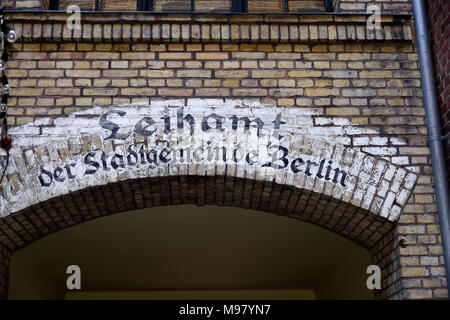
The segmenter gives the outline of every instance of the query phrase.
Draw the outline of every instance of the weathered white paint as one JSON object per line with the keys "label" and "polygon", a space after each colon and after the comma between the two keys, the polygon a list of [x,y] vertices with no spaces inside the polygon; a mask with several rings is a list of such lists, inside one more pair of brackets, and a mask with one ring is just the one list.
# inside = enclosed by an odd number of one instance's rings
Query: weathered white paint
{"label": "weathered white paint", "polygon": [[[94,107],[86,111],[77,112],[68,117],[51,119],[47,118],[23,126],[15,127],[10,131],[14,139],[14,146],[11,150],[11,160],[0,196],[0,215],[5,216],[45,200],[85,188],[116,182],[122,180],[156,176],[179,175],[226,175],[261,180],[268,180],[325,194],[365,209],[396,222],[418,176],[395,165],[386,159],[371,156],[357,148],[345,148],[342,144],[349,144],[349,137],[355,134],[378,134],[375,129],[362,128],[345,118],[313,119],[316,111],[312,109],[275,107],[254,101],[203,99],[189,99],[186,104],[184,100],[154,101],[151,105],[139,104],[117,106],[108,108]],[[165,148],[202,148],[226,147],[228,151],[240,146],[247,152],[258,151],[258,163],[250,164],[244,160],[237,163],[229,156],[226,161],[210,161],[194,158],[188,163],[174,160],[154,168],[140,164],[108,171],[99,170],[94,174],[86,174],[86,153],[96,152],[95,159],[100,163],[99,156],[103,150],[109,162],[115,153],[126,155],[130,144],[136,152],[142,146],[160,151]],[[292,160],[299,157],[305,161],[309,160],[318,164],[321,159],[332,160],[333,167],[346,172],[345,186],[318,178],[316,174],[305,176],[305,165],[300,173],[295,173],[290,169]],[[147,129],[158,128],[152,136],[144,137],[133,132],[125,141],[106,139],[112,132],[99,124],[99,119],[105,112],[123,110],[126,115],[111,114],[108,120],[119,125],[122,134],[135,129],[135,124],[146,117],[151,117],[156,123]],[[289,150],[290,164],[285,168],[262,167],[264,163],[271,160],[268,150],[275,144]],[[239,117],[260,118],[265,124],[259,138],[255,124],[246,132],[241,123],[237,130],[232,130],[230,117],[234,115]],[[46,171],[53,172],[58,167],[63,168],[68,162],[75,179],[68,179],[66,171],[59,171],[61,183],[53,180],[49,186],[43,187],[38,177],[42,172],[41,165]],[[184,115],[189,114],[193,116],[196,124],[193,136],[189,135],[189,130],[177,130],[177,110],[183,107]],[[201,127],[202,119],[214,113],[224,117],[223,132],[216,130],[204,131]],[[164,134],[164,115],[171,115],[171,132]],[[273,122],[280,113],[282,124],[278,133]],[[213,126],[215,122],[211,120],[209,125]]]}

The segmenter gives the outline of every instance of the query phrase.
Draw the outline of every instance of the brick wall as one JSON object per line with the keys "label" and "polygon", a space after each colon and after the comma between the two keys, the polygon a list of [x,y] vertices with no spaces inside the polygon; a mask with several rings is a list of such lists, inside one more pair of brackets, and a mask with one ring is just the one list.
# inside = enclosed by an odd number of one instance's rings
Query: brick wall
{"label": "brick wall", "polygon": [[443,133],[446,137],[447,153],[447,166],[450,180],[450,136],[449,138],[450,127],[450,56],[449,52],[450,48],[450,26],[449,22],[450,18],[450,2],[443,0],[427,1],[428,9],[428,18],[430,31],[432,51],[433,51],[438,99],[442,116]]}
{"label": "brick wall", "polygon": [[43,8],[43,4],[45,1],[49,2],[46,0],[42,1],[43,0],[7,0],[2,2],[6,9],[41,9]]}
{"label": "brick wall", "polygon": [[339,7],[340,11],[347,12],[366,12],[368,6],[372,5],[376,5],[380,7],[382,13],[412,13],[412,4],[411,0],[339,0]]}
{"label": "brick wall", "polygon": [[[330,137],[330,141],[377,160],[367,162],[370,173],[376,161],[391,163],[403,177],[408,173],[418,175],[410,195],[394,205],[401,209],[393,224],[386,225],[386,219],[370,213],[378,206],[376,201],[369,201],[367,219],[356,211],[363,203],[340,199],[336,204],[336,214],[321,210],[331,203],[319,192],[304,191],[298,197],[290,188],[280,189],[272,184],[260,184],[218,174],[210,178],[167,177],[163,171],[153,182],[118,179],[101,188],[96,185],[99,181],[85,180],[87,187],[68,196],[63,189],[55,191],[59,197],[20,210],[10,205],[0,222],[0,241],[15,250],[61,228],[102,215],[155,205],[178,203],[211,203],[231,205],[236,198],[230,190],[235,190],[246,199],[236,205],[260,208],[284,207],[291,196],[299,199],[299,213],[314,207],[309,217],[317,224],[333,222],[336,232],[358,229],[357,235],[372,252],[374,262],[383,268],[383,289],[375,295],[381,299],[443,298],[447,295],[431,171],[417,53],[413,40],[410,22],[386,15],[383,32],[372,33],[366,30],[363,16],[292,16],[279,18],[272,16],[195,16],[171,15],[119,15],[106,17],[90,15],[83,20],[83,30],[71,33],[64,27],[65,15],[30,16],[17,14],[8,17],[21,36],[21,41],[10,46],[11,56],[7,70],[12,89],[8,112],[13,134],[19,146],[0,198],[15,204],[29,197],[27,180],[14,167],[30,170],[51,159],[86,152],[99,143],[94,137],[80,138],[73,151],[66,141],[56,152],[44,143],[39,146],[25,146],[28,140],[47,137],[61,129],[62,124],[83,123],[105,107],[141,103],[151,106],[161,101],[174,100],[189,104],[191,98],[214,99],[243,99],[250,105],[266,104],[301,115],[303,134],[311,138]],[[401,179],[398,185],[390,185],[384,192],[397,191],[403,183]],[[276,213],[288,215],[289,210]]]}
{"label": "brick wall", "polygon": [[[380,6],[382,12],[387,13],[412,13],[412,5],[411,0],[340,0],[336,0],[338,1],[337,5],[338,11],[349,12],[366,12],[368,6],[372,5],[376,5]],[[6,0],[5,6],[9,8],[24,9],[31,9],[48,8],[48,0]],[[317,8],[322,11],[323,7],[321,1],[306,1],[308,8]],[[267,12],[276,12],[281,9],[278,4],[275,7]],[[293,7],[289,9],[294,11],[303,6],[302,2],[298,2],[298,7]],[[122,7],[118,10],[129,10],[129,5],[125,8]],[[250,10],[252,10],[252,3],[250,3]],[[437,0],[441,2],[446,0]],[[254,10],[261,10],[259,8]]]}

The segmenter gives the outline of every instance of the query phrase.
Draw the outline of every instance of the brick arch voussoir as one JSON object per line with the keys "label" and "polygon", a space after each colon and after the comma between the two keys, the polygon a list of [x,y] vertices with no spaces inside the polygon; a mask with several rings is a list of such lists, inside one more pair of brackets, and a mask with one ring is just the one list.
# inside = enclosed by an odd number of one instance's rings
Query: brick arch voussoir
{"label": "brick arch voussoir", "polygon": [[346,202],[309,190],[287,185],[282,185],[272,181],[260,181],[252,179],[229,176],[186,176],[168,176],[125,180],[105,185],[91,187],[52,198],[0,219],[0,243],[9,250],[13,252],[52,233],[95,219],[119,213],[153,207],[192,204],[201,206],[212,205],[236,207],[271,213],[278,215],[301,220],[321,227],[338,234],[366,248],[370,249],[391,230],[394,224],[389,220]]}

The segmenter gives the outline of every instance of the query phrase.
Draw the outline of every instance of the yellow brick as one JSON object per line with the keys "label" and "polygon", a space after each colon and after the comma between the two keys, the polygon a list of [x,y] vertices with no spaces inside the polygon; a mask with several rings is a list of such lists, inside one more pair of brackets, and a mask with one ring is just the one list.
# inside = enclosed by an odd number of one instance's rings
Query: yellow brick
{"label": "yellow brick", "polygon": [[327,115],[340,116],[350,116],[359,115],[360,113],[360,109],[355,107],[356,108],[348,107],[349,108],[343,107],[339,107],[341,108],[328,108],[326,109],[326,113]]}
{"label": "yellow brick", "polygon": [[56,66],[57,68],[68,69],[73,68],[74,63],[72,62],[74,61],[58,61],[56,62]]}
{"label": "yellow brick", "polygon": [[346,47],[346,51],[351,52],[362,52],[362,45],[358,44],[347,44]]}
{"label": "yellow brick", "polygon": [[33,121],[34,119],[31,117],[20,117],[16,119],[15,125],[21,125],[29,123]]}
{"label": "yellow brick", "polygon": [[189,79],[185,81],[186,87],[201,87],[203,82],[202,80],[193,79]]}
{"label": "yellow brick", "polygon": [[320,60],[334,60],[336,56],[336,54],[334,53],[306,53],[303,55],[306,60],[311,60],[315,61]]}
{"label": "yellow brick", "polygon": [[18,105],[23,107],[30,106],[34,106],[35,104],[36,99],[28,98],[26,99],[18,99]]}
{"label": "yellow brick", "polygon": [[6,73],[8,77],[13,78],[23,78],[27,77],[27,71],[22,70],[8,69],[7,69]]}
{"label": "yellow brick", "polygon": [[186,89],[176,88],[178,89],[170,88],[160,88],[162,89],[158,89],[158,95],[165,96],[192,96],[193,92],[193,90],[191,89]]}
{"label": "yellow brick", "polygon": [[55,86],[56,81],[53,79],[43,79],[38,81],[38,86],[41,87],[48,87]]}
{"label": "yellow brick", "polygon": [[90,79],[76,79],[75,81],[75,85],[77,86],[81,86],[88,87],[92,86],[92,80]]}
{"label": "yellow brick", "polygon": [[120,53],[116,52],[87,52],[86,55],[86,59],[96,59],[100,60],[119,59]]}
{"label": "yellow brick", "polygon": [[331,86],[332,84],[332,80],[315,80],[315,83],[316,87],[324,87]]}
{"label": "yellow brick", "polygon": [[225,51],[235,51],[239,50],[239,46],[234,44],[223,44],[222,46],[222,50]]}
{"label": "yellow brick", "polygon": [[219,80],[204,80],[204,86],[207,87],[219,87],[221,83],[221,81]]}
{"label": "yellow brick", "polygon": [[238,87],[240,83],[240,81],[238,80],[226,80],[223,82],[223,86],[226,87]]}
{"label": "yellow brick", "polygon": [[[186,61],[185,63],[184,61],[184,66],[189,69],[201,69],[202,67],[202,62],[196,61]],[[213,63],[210,61],[208,62],[206,62],[205,65],[209,63]]]}
{"label": "yellow brick", "polygon": [[294,99],[290,98],[284,98],[282,99],[278,99],[277,104],[278,106],[282,107],[287,106],[291,106],[295,105],[295,103]]}
{"label": "yellow brick", "polygon": [[312,87],[314,85],[314,81],[310,79],[300,79],[302,80],[297,80],[297,86],[300,87]]}
{"label": "yellow brick", "polygon": [[284,70],[256,70],[252,71],[252,77],[255,78],[284,78],[286,73],[286,71]]}
{"label": "yellow brick", "polygon": [[314,62],[314,68],[319,69],[329,69],[330,67],[330,62],[326,61],[316,61],[318,62]]}
{"label": "yellow brick", "polygon": [[[95,50],[98,51],[108,51],[112,50],[112,44],[96,44],[95,46]],[[89,45],[88,43],[87,45]]]}
{"label": "yellow brick", "polygon": [[427,268],[423,267],[404,267],[400,269],[401,271],[401,276],[404,277],[419,277],[428,276],[428,273]]}
{"label": "yellow brick", "polygon": [[11,88],[11,96],[40,96],[43,94],[44,90],[45,89],[37,88]]}
{"label": "yellow brick", "polygon": [[119,68],[121,69],[128,68],[128,61],[111,61],[111,68]]}
{"label": "yellow brick", "polygon": [[[41,50],[44,51],[54,51],[58,50],[58,46],[55,44],[42,44],[41,46]],[[65,49],[67,50],[74,51],[75,49],[75,44],[72,44],[71,49]],[[61,45],[59,49],[60,50],[65,50],[63,45]]]}
{"label": "yellow brick", "polygon": [[166,52],[164,53],[159,53],[159,59],[164,60],[188,60],[192,58],[192,54],[191,53],[181,52]]}
{"label": "yellow brick", "polygon": [[151,44],[150,47],[150,51],[155,52],[160,51],[164,51],[166,50],[166,46],[163,44]]}
{"label": "yellow brick", "polygon": [[256,44],[241,44],[240,46],[240,50],[243,51],[256,51],[257,49],[257,48]]}
{"label": "yellow brick", "polygon": [[274,50],[272,45],[270,44],[259,44],[258,47],[258,51],[267,52],[272,52]]}
{"label": "yellow brick", "polygon": [[186,47],[186,51],[201,51],[202,49],[202,45],[200,44],[187,44]]}
{"label": "yellow brick", "polygon": [[80,96],[80,89],[71,87],[69,88],[48,88],[45,90],[45,94],[47,95],[64,96]]}
{"label": "yellow brick", "polygon": [[387,100],[387,104],[390,106],[403,106],[405,105],[405,101],[403,99],[399,98],[400,99],[389,99]]}
{"label": "yellow brick", "polygon": [[134,103],[144,103],[148,104],[150,100],[151,99],[143,97],[139,97],[137,98],[133,98],[131,102]]}
{"label": "yellow brick", "polygon": [[280,79],[279,82],[279,86],[282,87],[295,87],[296,84],[294,79]]}
{"label": "yellow brick", "polygon": [[84,98],[79,98],[75,99],[75,105],[80,106],[91,106],[92,104],[93,98],[91,97],[82,97]]}
{"label": "yellow brick", "polygon": [[135,69],[143,69],[147,68],[147,61],[141,61],[137,60],[139,61],[131,61],[130,68]]}
{"label": "yellow brick", "polygon": [[169,44],[168,46],[168,50],[171,51],[184,51],[184,44]]}
{"label": "yellow brick", "polygon": [[96,78],[100,76],[100,71],[98,70],[66,70],[66,76],[69,77],[89,78]]}
{"label": "yellow brick", "polygon": [[251,68],[258,68],[258,65],[257,61],[251,60],[249,61],[242,61],[242,68],[246,68],[244,69]]}
{"label": "yellow brick", "polygon": [[37,82],[37,80],[35,79],[26,79],[24,80],[20,80],[20,87],[35,87]]}
{"label": "yellow brick", "polygon": [[[148,81],[148,85],[152,87],[161,87],[166,85],[164,79],[149,79]],[[113,82],[114,84],[114,81]]]}
{"label": "yellow brick", "polygon": [[332,62],[331,63],[331,68],[336,70],[339,69],[347,69],[347,64],[346,62],[342,62],[334,61]]}
{"label": "yellow brick", "polygon": [[394,45],[390,46],[382,46],[380,51],[384,53],[395,52],[397,52],[397,47]]}
{"label": "yellow brick", "polygon": [[215,53],[204,52],[200,53],[196,53],[196,59],[199,60],[224,60],[229,59],[229,54],[225,52],[219,53]]}
{"label": "yellow brick", "polygon": [[249,71],[247,70],[219,70],[215,71],[215,77],[218,78],[247,78],[249,75]]}
{"label": "yellow brick", "polygon": [[344,45],[329,45],[329,51],[332,52],[344,52],[345,50],[345,49]]}
{"label": "yellow brick", "polygon": [[191,78],[210,78],[212,73],[210,70],[197,70],[191,69],[193,70],[181,70],[177,71],[177,76],[181,78],[186,78],[184,77]]}
{"label": "yellow brick", "polygon": [[180,87],[184,86],[184,82],[183,79],[169,79],[165,80],[167,81],[167,86],[170,87]]}
{"label": "yellow brick", "polygon": [[118,89],[116,88],[87,88],[83,90],[83,94],[85,95],[100,96],[114,96],[118,94]]}
{"label": "yellow brick", "polygon": [[204,46],[204,50],[207,51],[221,51],[220,45],[216,44],[208,44]]}
{"label": "yellow brick", "polygon": [[41,50],[40,46],[41,48],[40,44],[23,44],[22,51],[39,51]]}
{"label": "yellow brick", "polygon": [[378,79],[388,79],[392,78],[392,71],[361,71],[360,74],[360,78]]}
{"label": "yellow brick", "polygon": [[252,89],[248,88],[250,89],[233,89],[233,96],[267,96],[267,90],[258,88]]}
{"label": "yellow brick", "polygon": [[92,68],[95,69],[108,69],[109,67],[109,62],[107,61],[93,61],[92,64]]}
{"label": "yellow brick", "polygon": [[264,87],[276,87],[277,85],[277,80],[273,79],[263,79],[265,80],[261,80],[261,86]]}
{"label": "yellow brick", "polygon": [[219,69],[221,66],[220,62],[216,61],[207,61],[205,64],[205,69]]}
{"label": "yellow brick", "polygon": [[90,69],[91,67],[91,62],[89,61],[75,61],[74,64],[74,68],[77,69]]}
{"label": "yellow brick", "polygon": [[338,79],[340,80],[333,80],[333,85],[336,87],[349,87],[350,85],[350,81],[348,80],[342,80]]}
{"label": "yellow brick", "polygon": [[342,53],[338,54],[338,59],[341,60],[347,61],[352,60],[369,60],[370,58],[370,54],[368,53]]}
{"label": "yellow brick", "polygon": [[112,102],[111,98],[95,98],[93,102],[93,105],[99,105],[104,106],[113,104],[112,103]]}
{"label": "yellow brick", "polygon": [[230,94],[230,89],[220,88],[202,88],[196,90],[196,95],[199,96],[229,96]]}
{"label": "yellow brick", "polygon": [[352,123],[358,124],[361,125],[368,125],[369,121],[370,120],[366,117],[360,117],[356,118],[353,118],[351,119]]}
{"label": "yellow brick", "polygon": [[277,66],[278,68],[287,69],[293,69],[294,67],[294,62],[292,61],[279,61],[277,62]]}
{"label": "yellow brick", "polygon": [[288,74],[289,77],[294,78],[307,78],[316,77],[320,77],[322,76],[322,72],[320,71],[298,71],[294,70],[296,71],[290,71]]}
{"label": "yellow brick", "polygon": [[280,44],[275,47],[275,51],[280,52],[291,52],[292,50],[292,46],[289,44]]}
{"label": "yellow brick", "polygon": [[328,52],[328,45],[326,44],[319,44],[317,45],[316,45],[311,48],[311,52]]}
{"label": "yellow brick", "polygon": [[[114,46],[113,44],[113,49],[111,50],[116,51],[122,51],[122,52],[126,51],[130,51],[130,45],[128,44],[115,44]],[[151,50],[149,51],[153,51],[155,50]],[[105,48],[106,50],[106,47]]]}
{"label": "yellow brick", "polygon": [[33,107],[35,108],[30,108],[27,110],[27,114],[30,115],[52,115],[61,114],[61,108],[50,109],[45,107]]}
{"label": "yellow brick", "polygon": [[134,51],[149,51],[148,45],[146,44],[135,44],[131,46],[131,50]]}
{"label": "yellow brick", "polygon": [[97,87],[105,87],[110,85],[111,81],[111,79],[95,79],[94,82],[94,86]]}
{"label": "yellow brick", "polygon": [[56,105],[59,106],[63,106],[72,105],[73,101],[73,98],[69,98],[68,97],[64,98],[57,98],[56,101]]}
{"label": "yellow brick", "polygon": [[297,52],[310,52],[310,49],[308,45],[295,45],[294,47],[294,51]]}
{"label": "yellow brick", "polygon": [[111,83],[113,87],[126,87],[130,84],[129,83],[127,79],[112,79],[112,83]]}
{"label": "yellow brick", "polygon": [[[77,45],[77,50],[82,51],[92,51],[94,47],[94,45],[93,44],[85,43],[80,43],[78,44]],[[70,50],[74,50],[76,49],[72,49]]]}
{"label": "yellow brick", "polygon": [[348,63],[348,68],[351,69],[364,69],[364,63],[362,62],[358,62],[360,61],[356,62],[351,61],[349,62]]}
{"label": "yellow brick", "polygon": [[103,72],[103,76],[105,77],[118,78],[133,77],[137,77],[138,73],[138,70],[128,70],[116,69],[114,70],[104,70]]}
{"label": "yellow brick", "polygon": [[155,53],[153,52],[125,52],[123,53],[122,54],[122,59],[145,60],[154,60],[155,58]]}
{"label": "yellow brick", "polygon": [[307,88],[306,91],[306,95],[309,96],[338,96],[339,94],[339,90],[337,89],[324,89],[326,88],[317,89]]}

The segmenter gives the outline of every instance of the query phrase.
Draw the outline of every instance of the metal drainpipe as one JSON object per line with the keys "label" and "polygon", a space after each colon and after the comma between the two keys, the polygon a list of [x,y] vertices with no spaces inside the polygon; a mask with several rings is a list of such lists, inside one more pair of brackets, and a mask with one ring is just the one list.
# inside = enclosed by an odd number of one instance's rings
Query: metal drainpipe
{"label": "metal drainpipe", "polygon": [[419,56],[421,71],[421,75],[428,134],[428,139],[431,156],[434,181],[436,195],[440,229],[444,254],[447,283],[447,287],[450,296],[450,206],[448,182],[447,178],[446,163],[444,148],[439,109],[437,101],[436,88],[434,80],[434,72],[432,63],[433,59],[431,54],[425,6],[423,0],[413,0],[414,17]]}

